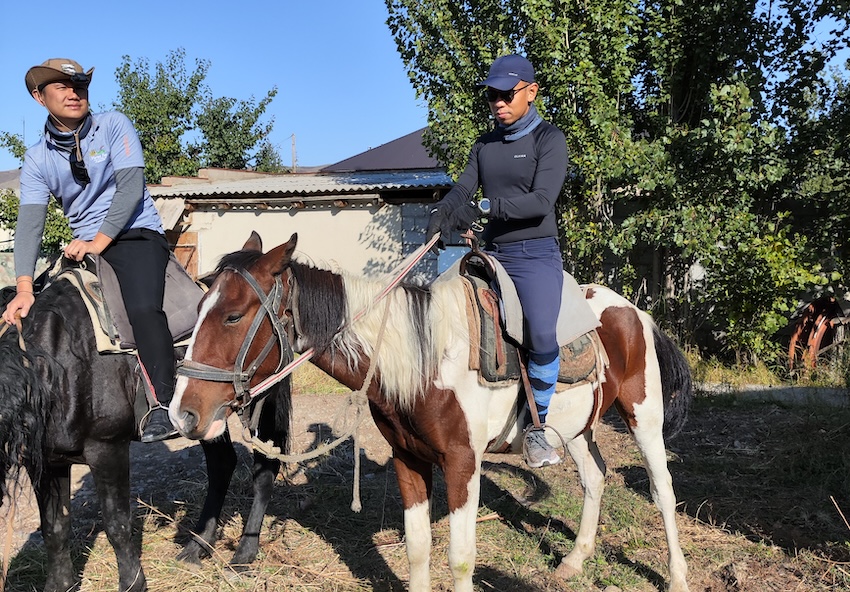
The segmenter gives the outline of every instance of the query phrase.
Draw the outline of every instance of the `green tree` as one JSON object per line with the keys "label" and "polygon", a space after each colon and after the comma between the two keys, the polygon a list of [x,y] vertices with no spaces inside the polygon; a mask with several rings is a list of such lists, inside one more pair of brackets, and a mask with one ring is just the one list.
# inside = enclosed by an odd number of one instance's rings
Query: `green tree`
{"label": "green tree", "polygon": [[23,160],[26,149],[23,139],[19,134],[14,134],[7,132],[0,132],[0,146],[9,150],[14,157],[23,162]]}
{"label": "green tree", "polygon": [[124,113],[132,120],[140,137],[145,159],[145,175],[148,182],[157,183],[164,176],[170,175],[181,176],[196,174],[200,166],[197,148],[191,145],[186,138],[188,133],[194,130],[198,105],[210,93],[204,83],[211,63],[206,60],[196,60],[194,71],[188,74],[185,63],[185,50],[179,49],[169,53],[164,63],[157,63],[151,75],[148,59],[142,58],[132,63],[129,56],[124,56],[116,74],[119,90],[118,98],[112,103],[115,109]]}
{"label": "green tree", "polygon": [[[72,238],[72,233],[60,205],[55,200],[51,198],[48,208],[42,242],[42,250],[50,254],[60,253],[62,246],[70,242]],[[11,189],[0,191],[0,228],[14,230],[16,226],[20,200],[17,194]]]}
{"label": "green tree", "polygon": [[290,172],[290,169],[284,165],[281,156],[275,147],[268,140],[264,140],[260,145],[259,149],[255,158],[255,170],[262,172],[271,172],[275,173]]}
{"label": "green tree", "polygon": [[198,117],[197,124],[202,136],[200,147],[203,166],[233,169],[245,169],[252,161],[256,164],[256,157],[262,151],[266,155],[271,146],[267,143],[263,143],[273,128],[273,119],[265,125],[259,122],[267,107],[278,92],[274,87],[263,100],[256,104],[253,98],[243,101],[225,97],[209,100]]}
{"label": "green tree", "polygon": [[135,123],[145,154],[146,180],[154,184],[166,175],[193,176],[203,166],[241,169],[252,163],[272,129],[273,121],[265,125],[259,121],[278,90],[272,89],[258,104],[252,99],[244,101],[226,97],[215,98],[205,82],[211,63],[207,60],[196,60],[193,72],[188,70],[185,61],[185,50],[179,49],[169,53],[164,63],[156,63],[151,74],[150,62],[143,58],[134,62],[126,55],[116,73],[120,94],[113,104],[116,109],[125,113]]}

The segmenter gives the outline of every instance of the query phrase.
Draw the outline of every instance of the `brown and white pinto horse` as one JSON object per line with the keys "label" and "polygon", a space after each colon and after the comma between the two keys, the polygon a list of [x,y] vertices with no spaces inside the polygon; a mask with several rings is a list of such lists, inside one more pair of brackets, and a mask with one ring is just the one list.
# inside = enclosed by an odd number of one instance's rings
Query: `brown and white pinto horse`
{"label": "brown and white pinto horse", "polygon": [[[522,425],[511,416],[517,404],[518,386],[483,387],[468,366],[469,338],[461,279],[443,276],[427,287],[402,285],[388,294],[389,303],[373,304],[383,284],[318,268],[292,260],[298,236],[265,254],[255,233],[242,250],[223,258],[219,274],[200,306],[200,316],[185,358],[205,367],[232,368],[254,316],[266,314],[256,291],[243,274],[248,273],[268,295],[280,277],[284,294],[279,313],[289,323],[292,345],[296,351],[316,350],[311,362],[351,389],[360,389],[374,354],[377,371],[367,394],[374,421],[391,446],[402,498],[411,592],[430,591],[430,506],[433,465],[439,466],[445,476],[450,526],[449,561],[456,591],[472,592],[476,550],[475,536],[482,454],[509,425],[508,441],[515,453],[522,451]],[[656,327],[649,316],[609,289],[593,286],[587,290],[587,300],[602,322],[598,331],[610,359],[604,383],[602,413],[614,404],[639,445],[650,478],[652,495],[662,514],[669,551],[670,591],[687,592],[685,559],[679,543],[672,481],[667,466],[662,428],[679,431],[692,396],[691,375],[682,353]],[[568,449],[579,470],[585,496],[581,521],[573,550],[562,561],[556,572],[564,578],[581,572],[583,563],[594,551],[606,467],[590,432],[594,414],[594,392],[588,385],[554,396],[547,420],[568,442]],[[170,409],[171,417],[183,436],[207,440],[219,436],[234,405],[234,385],[181,376]],[[266,320],[248,354],[250,359],[272,332],[271,323]],[[273,361],[256,370],[254,384],[274,372]],[[376,338],[384,324],[383,343],[375,355]],[[370,310],[354,323],[351,319],[364,308]]]}

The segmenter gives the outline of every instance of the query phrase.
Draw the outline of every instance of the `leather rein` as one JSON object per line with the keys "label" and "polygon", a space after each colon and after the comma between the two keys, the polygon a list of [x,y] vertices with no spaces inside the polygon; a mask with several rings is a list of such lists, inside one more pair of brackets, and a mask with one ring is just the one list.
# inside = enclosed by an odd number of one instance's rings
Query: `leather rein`
{"label": "leather rein", "polygon": [[[248,331],[232,368],[224,369],[190,360],[181,360],[177,366],[177,375],[213,382],[232,382],[236,395],[230,406],[236,411],[240,411],[253,401],[249,384],[256,372],[269,355],[276,342],[279,346],[280,358],[275,373],[279,371],[293,360],[293,352],[288,331],[286,325],[289,306],[281,310],[283,294],[282,276],[277,275],[269,294],[265,293],[255,278],[245,270],[226,266],[221,273],[229,271],[240,275],[256,293],[260,301],[263,314],[256,314]],[[261,351],[246,368],[245,365],[249,350],[257,334],[262,323],[267,317],[270,321],[273,333]]]}

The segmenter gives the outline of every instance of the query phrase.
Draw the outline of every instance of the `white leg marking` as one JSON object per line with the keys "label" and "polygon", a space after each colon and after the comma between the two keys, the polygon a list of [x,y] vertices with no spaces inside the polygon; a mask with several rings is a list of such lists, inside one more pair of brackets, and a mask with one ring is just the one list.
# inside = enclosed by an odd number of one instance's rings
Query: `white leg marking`
{"label": "white leg marking", "polygon": [[649,477],[652,497],[662,516],[669,553],[668,566],[670,574],[670,592],[688,592],[689,588],[686,581],[687,567],[680,543],[676,521],[676,501],[672,483],[672,479],[667,465],[665,448],[660,429],[648,434],[639,424],[634,432],[635,439],[641,451]]}
{"label": "white leg marking", "polygon": [[569,578],[582,572],[584,561],[594,554],[606,470],[606,466],[590,433],[585,432],[568,443],[568,450],[576,464],[584,494],[581,519],[574,548],[561,562],[555,573],[561,577]]}
{"label": "white leg marking", "polygon": [[453,575],[455,592],[473,592],[473,574],[475,565],[476,549],[476,522],[480,493],[480,465],[479,463],[468,484],[468,497],[465,505],[451,513],[449,517],[450,523],[449,564]]}
{"label": "white leg marking", "polygon": [[406,547],[409,565],[409,592],[430,592],[430,556],[432,539],[430,519],[430,502],[423,502],[404,510],[404,516]]}
{"label": "white leg marking", "polygon": [[644,321],[644,337],[648,342],[646,366],[646,398],[642,404],[635,406],[636,425],[633,431],[634,438],[642,454],[649,478],[652,497],[662,516],[669,553],[668,565],[670,574],[670,592],[688,592],[689,588],[686,581],[687,565],[680,544],[676,522],[676,501],[670,473],[667,465],[666,452],[663,436],[663,420],[664,414],[661,378],[655,351],[651,326]]}

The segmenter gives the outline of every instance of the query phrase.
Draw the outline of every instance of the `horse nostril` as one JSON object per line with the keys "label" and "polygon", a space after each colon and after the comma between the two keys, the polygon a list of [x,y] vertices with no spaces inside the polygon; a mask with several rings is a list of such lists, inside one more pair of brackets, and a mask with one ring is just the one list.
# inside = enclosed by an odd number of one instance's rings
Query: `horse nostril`
{"label": "horse nostril", "polygon": [[196,428],[198,424],[199,418],[197,414],[189,410],[185,410],[179,414],[179,418],[184,432],[190,432]]}

